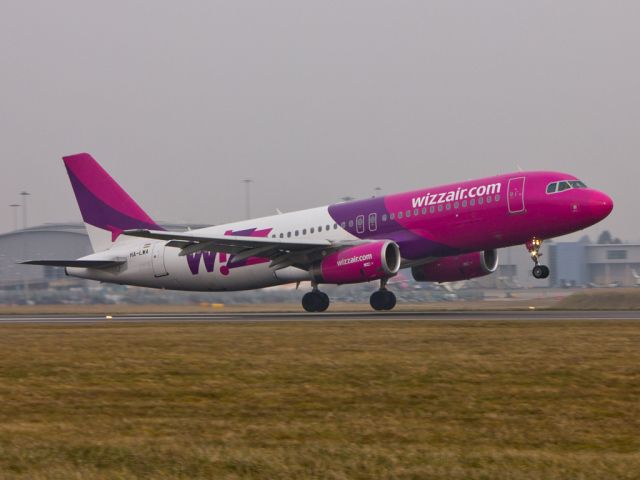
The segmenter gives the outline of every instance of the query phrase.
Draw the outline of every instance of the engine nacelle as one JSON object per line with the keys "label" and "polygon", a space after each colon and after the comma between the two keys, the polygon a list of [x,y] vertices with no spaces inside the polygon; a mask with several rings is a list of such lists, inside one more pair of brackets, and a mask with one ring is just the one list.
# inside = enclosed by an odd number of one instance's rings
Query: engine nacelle
{"label": "engine nacelle", "polygon": [[344,249],[328,255],[311,269],[312,276],[317,283],[341,284],[356,283],[391,277],[399,271],[401,260],[399,246],[393,241],[378,241]]}
{"label": "engine nacelle", "polygon": [[498,266],[498,255],[497,250],[485,250],[487,251],[475,252],[456,256],[444,257],[430,263],[412,268],[412,272],[413,278],[417,281],[444,282],[459,281],[484,276],[494,272]]}

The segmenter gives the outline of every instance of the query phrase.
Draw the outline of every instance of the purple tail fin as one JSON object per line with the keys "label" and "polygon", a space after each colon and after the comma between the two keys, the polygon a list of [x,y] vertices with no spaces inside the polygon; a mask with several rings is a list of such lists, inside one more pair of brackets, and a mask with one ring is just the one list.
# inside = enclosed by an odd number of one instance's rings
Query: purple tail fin
{"label": "purple tail fin", "polygon": [[146,229],[163,230],[113,179],[88,153],[80,153],[63,158],[74,192],[94,250],[99,251],[108,249],[120,234],[126,229]]}

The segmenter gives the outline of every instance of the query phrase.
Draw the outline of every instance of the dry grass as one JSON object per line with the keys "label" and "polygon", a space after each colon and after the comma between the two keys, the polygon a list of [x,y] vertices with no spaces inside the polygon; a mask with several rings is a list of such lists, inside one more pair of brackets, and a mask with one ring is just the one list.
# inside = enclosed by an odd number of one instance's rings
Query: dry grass
{"label": "dry grass", "polygon": [[559,301],[556,307],[562,309],[606,310],[635,310],[640,309],[640,288],[617,288],[615,289],[597,289],[580,292],[575,293]]}
{"label": "dry grass", "polygon": [[568,479],[638,478],[640,467],[640,324],[629,322],[388,322],[52,326],[1,326],[0,335],[0,478],[39,479],[229,478],[234,479],[422,479]]}

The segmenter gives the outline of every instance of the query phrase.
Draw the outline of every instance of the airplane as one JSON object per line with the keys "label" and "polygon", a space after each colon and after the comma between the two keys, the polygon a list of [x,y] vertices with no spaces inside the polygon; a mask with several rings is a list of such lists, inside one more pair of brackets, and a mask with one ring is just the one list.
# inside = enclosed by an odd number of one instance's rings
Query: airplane
{"label": "airplane", "polygon": [[380,285],[369,298],[373,310],[391,310],[396,304],[396,298],[386,283],[403,268],[410,268],[414,280],[424,282],[454,282],[488,275],[498,269],[498,248],[524,244],[534,263],[532,273],[535,278],[548,278],[550,270],[538,260],[543,240],[584,229],[606,218],[613,209],[613,200],[604,193],[588,187],[573,175],[551,171],[525,171],[366,199],[341,202],[325,206],[186,231],[167,231],[152,219],[88,153],[78,153],[63,158],[94,253],[76,260],[31,260],[23,264],[64,267],[67,275],[104,282],[164,289],[217,292],[255,289],[290,283],[310,282],[311,290],[302,296],[302,307],[309,312],[324,312],[330,305],[329,296],[318,288],[323,284],[347,284],[376,281]]}

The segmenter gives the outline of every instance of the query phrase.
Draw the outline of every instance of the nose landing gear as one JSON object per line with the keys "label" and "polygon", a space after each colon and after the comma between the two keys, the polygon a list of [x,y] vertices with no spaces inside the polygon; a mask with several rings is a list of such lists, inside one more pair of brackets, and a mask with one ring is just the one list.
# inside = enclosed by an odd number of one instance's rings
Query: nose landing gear
{"label": "nose landing gear", "polygon": [[302,299],[302,305],[304,309],[308,312],[322,312],[326,311],[330,304],[330,300],[327,294],[323,292],[319,291],[317,285],[313,285],[313,290],[305,294]]}
{"label": "nose landing gear", "polygon": [[394,308],[396,304],[396,297],[394,293],[386,289],[387,279],[382,279],[379,290],[372,293],[370,297],[370,304],[373,309],[378,311],[385,310],[390,310]]}
{"label": "nose landing gear", "polygon": [[550,271],[548,266],[539,264],[539,257],[543,256],[538,252],[542,244],[542,240],[534,237],[533,239],[526,243],[526,249],[530,252],[531,258],[535,265],[532,271],[533,276],[537,279],[544,279],[549,277]]}

